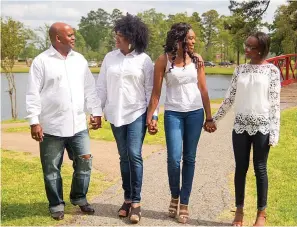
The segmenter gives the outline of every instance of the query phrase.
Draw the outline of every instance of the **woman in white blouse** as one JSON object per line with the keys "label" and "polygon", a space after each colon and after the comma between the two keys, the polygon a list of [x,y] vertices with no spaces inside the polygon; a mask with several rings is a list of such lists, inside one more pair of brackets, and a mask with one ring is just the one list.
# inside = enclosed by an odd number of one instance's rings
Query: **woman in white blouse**
{"label": "woman in white blouse", "polygon": [[235,107],[235,118],[234,127],[232,135],[234,155],[236,164],[235,173],[235,192],[236,208],[235,217],[232,226],[242,226],[243,222],[243,217],[244,199],[246,175],[249,165],[251,146],[253,146],[253,159],[257,188],[257,214],[254,226],[261,226],[265,225],[266,215],[265,209],[267,205],[268,178],[267,175],[267,161],[270,148],[278,143],[280,122],[280,72],[276,66],[264,60],[269,52],[270,42],[269,36],[261,32],[257,32],[247,38],[244,44],[245,54],[250,61],[249,63],[240,65],[235,69],[229,89],[224,100],[214,118],[216,123],[224,116],[234,103]]}
{"label": "woman in white blouse", "polygon": [[[194,52],[194,47],[196,40],[196,36],[190,25],[186,23],[178,23],[173,25],[167,35],[166,43],[164,47],[164,52],[157,60],[155,64],[154,81],[154,85],[150,104],[148,109],[147,122],[150,131],[155,128],[154,122],[151,120],[154,112],[158,105],[163,81],[164,77],[166,81],[166,100],[164,106],[165,111],[164,116],[164,122],[166,138],[167,152],[168,176],[171,195],[171,199],[169,209],[169,216],[174,218],[179,210],[178,217],[178,221],[182,223],[187,223],[189,216],[188,207],[194,174],[197,147],[204,121],[204,112],[206,116],[206,122],[205,127],[209,132],[213,132],[217,128],[212,120],[210,104],[206,83],[202,57]],[[181,170],[180,166],[181,158],[183,159],[182,172],[182,180],[180,180]]]}
{"label": "woman in white blouse", "polygon": [[[148,28],[140,19],[135,16],[128,14],[117,21],[116,21],[114,30],[116,34],[116,46],[118,49],[110,52],[106,55],[103,61],[97,83],[97,88],[104,112],[106,120],[110,122],[113,134],[116,141],[120,158],[120,165],[122,180],[122,185],[124,192],[124,202],[119,211],[118,216],[125,217],[129,216],[131,222],[136,223],[140,220],[141,216],[140,206],[142,181],[143,173],[142,146],[146,131],[146,112],[153,85],[153,64],[151,59],[148,55],[144,53],[148,43]],[[156,112],[152,118],[156,120],[157,116]]]}

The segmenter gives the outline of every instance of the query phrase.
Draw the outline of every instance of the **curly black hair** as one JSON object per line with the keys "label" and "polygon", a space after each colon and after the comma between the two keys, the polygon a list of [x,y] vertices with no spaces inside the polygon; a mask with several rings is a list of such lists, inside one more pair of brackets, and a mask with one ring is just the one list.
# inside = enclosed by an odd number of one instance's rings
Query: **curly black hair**
{"label": "curly black hair", "polygon": [[186,54],[188,54],[192,60],[193,63],[195,63],[197,69],[199,60],[197,56],[193,55],[195,54],[191,52],[187,49],[187,33],[188,33],[190,29],[192,29],[191,25],[186,23],[180,22],[181,23],[176,23],[171,26],[171,28],[167,33],[166,44],[162,47],[164,47],[164,52],[166,53],[170,53],[173,55],[172,60],[171,68],[169,70],[173,69],[175,61],[177,55],[178,43],[182,41],[183,55],[183,60],[184,64],[184,68],[186,64]]}
{"label": "curly black hair", "polygon": [[114,31],[116,32],[120,32],[131,44],[135,51],[139,53],[143,53],[147,47],[148,45],[148,40],[149,34],[147,25],[142,22],[137,16],[134,16],[128,13],[126,13],[128,14],[115,22]]}

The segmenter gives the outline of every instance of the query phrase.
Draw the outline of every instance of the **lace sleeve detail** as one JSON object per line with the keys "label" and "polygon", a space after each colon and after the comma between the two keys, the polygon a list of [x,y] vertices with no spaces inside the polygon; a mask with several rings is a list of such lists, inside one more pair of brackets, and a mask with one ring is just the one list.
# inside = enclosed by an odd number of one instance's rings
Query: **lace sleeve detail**
{"label": "lace sleeve detail", "polygon": [[236,67],[231,80],[231,84],[226,94],[225,98],[222,103],[217,112],[214,116],[213,118],[215,122],[217,122],[226,115],[226,114],[230,109],[232,106],[234,102],[237,88],[237,83],[239,71],[238,67]]}
{"label": "lace sleeve detail", "polygon": [[280,73],[279,71],[276,67],[271,69],[270,81],[269,90],[269,97],[270,109],[269,114],[270,126],[270,130],[269,143],[273,146],[277,145],[279,139],[280,121],[280,92],[281,88],[280,77]]}

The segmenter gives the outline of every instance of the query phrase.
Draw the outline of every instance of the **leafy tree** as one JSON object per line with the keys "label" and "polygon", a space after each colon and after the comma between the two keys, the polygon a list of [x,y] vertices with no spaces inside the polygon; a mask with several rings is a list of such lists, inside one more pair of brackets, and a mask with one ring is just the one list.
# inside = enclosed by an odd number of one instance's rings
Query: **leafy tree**
{"label": "leafy tree", "polygon": [[36,33],[31,33],[32,37],[31,39],[35,39],[35,42],[38,47],[40,50],[40,52],[42,52],[46,50],[50,47],[51,43],[49,35],[49,31],[50,25],[45,23],[43,26],[40,26],[36,29],[35,30]]}
{"label": "leafy tree", "polygon": [[206,55],[207,59],[212,59],[213,57],[213,48],[214,43],[217,38],[218,29],[217,26],[219,22],[219,15],[217,11],[215,10],[210,10],[202,14],[202,23],[204,28],[205,42],[205,47]]}
{"label": "leafy tree", "polygon": [[271,46],[271,52],[275,53],[276,55],[293,53],[297,53],[297,24],[296,26],[297,20],[297,2],[291,2],[287,5],[282,5],[276,10],[275,17],[274,21],[270,29],[272,33],[271,34],[272,39]]}
{"label": "leafy tree", "polygon": [[10,99],[11,105],[11,114],[13,119],[17,118],[16,94],[16,89],[14,75],[12,72],[12,69],[18,57],[25,45],[26,41],[26,30],[24,26],[20,21],[16,21],[9,17],[9,18],[5,19],[1,18],[1,66],[8,81],[8,87],[9,87],[8,91]]}
{"label": "leafy tree", "polygon": [[168,25],[165,20],[165,15],[161,13],[157,13],[155,9],[151,9],[149,10],[142,12],[144,13],[139,13],[137,16],[141,18],[144,23],[148,25],[149,31],[149,45],[147,51],[147,52],[154,61],[159,55],[163,54],[163,47],[162,47],[165,43],[166,35],[167,37],[167,32],[169,28]]}
{"label": "leafy tree", "polygon": [[240,52],[243,52],[242,44],[249,34],[254,31],[258,29],[261,24],[262,16],[266,11],[269,5],[270,0],[255,1],[240,1],[242,2],[230,0],[229,10],[234,14],[232,15],[233,19],[230,24],[225,24],[225,27],[230,30],[230,31],[233,36],[234,46],[237,52],[237,64],[239,64]]}
{"label": "leafy tree", "polygon": [[110,16],[106,11],[100,8],[96,11],[90,11],[87,15],[87,17],[82,17],[79,24],[79,31],[80,33],[83,37],[86,43],[90,47],[92,51],[98,51],[98,48],[99,50],[101,44],[104,43],[107,34],[109,30],[110,24],[109,20]]}

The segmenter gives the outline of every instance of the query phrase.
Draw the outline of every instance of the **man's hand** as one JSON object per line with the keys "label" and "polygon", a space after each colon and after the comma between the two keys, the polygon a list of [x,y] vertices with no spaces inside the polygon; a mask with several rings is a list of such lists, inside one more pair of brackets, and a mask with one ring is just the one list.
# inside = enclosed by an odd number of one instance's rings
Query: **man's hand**
{"label": "man's hand", "polygon": [[41,128],[40,124],[34,124],[30,126],[31,128],[31,137],[35,140],[39,142],[42,142],[43,140],[43,135],[44,137],[42,127]]}
{"label": "man's hand", "polygon": [[158,120],[151,120],[150,124],[148,124],[148,132],[150,135],[154,135],[158,132],[157,121]]}
{"label": "man's hand", "polygon": [[90,129],[97,130],[97,129],[102,127],[101,124],[101,116],[95,116],[95,117],[91,115],[90,116],[90,123],[89,123],[91,127],[90,128]]}

